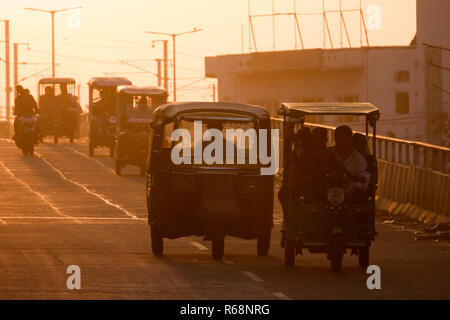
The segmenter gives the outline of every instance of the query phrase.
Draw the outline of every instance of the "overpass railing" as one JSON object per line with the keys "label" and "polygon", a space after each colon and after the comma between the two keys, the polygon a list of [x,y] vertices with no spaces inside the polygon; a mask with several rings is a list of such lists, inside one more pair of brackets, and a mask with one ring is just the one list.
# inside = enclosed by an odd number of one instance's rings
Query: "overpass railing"
{"label": "overpass railing", "polygon": [[[443,147],[420,142],[392,138],[377,135],[376,142],[379,176],[377,195],[377,207],[382,210],[394,214],[405,214],[411,217],[427,223],[435,223],[450,219],[450,148]],[[308,127],[321,127],[327,129],[329,142],[334,143],[334,127],[319,124],[305,123]],[[282,120],[278,118],[272,118],[272,128],[280,129],[280,136],[283,140]],[[372,146],[372,136],[369,134],[370,145]],[[280,154],[280,164],[284,163]],[[280,153],[283,146],[280,142]]]}

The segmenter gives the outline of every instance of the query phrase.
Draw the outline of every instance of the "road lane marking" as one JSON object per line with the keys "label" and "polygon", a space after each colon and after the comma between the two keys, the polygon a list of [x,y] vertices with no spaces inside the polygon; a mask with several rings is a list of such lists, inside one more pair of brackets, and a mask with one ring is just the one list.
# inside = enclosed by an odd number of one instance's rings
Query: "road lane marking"
{"label": "road lane marking", "polygon": [[242,271],[242,273],[255,282],[263,282],[265,281],[253,273],[249,271]]}
{"label": "road lane marking", "polygon": [[208,248],[197,242],[194,241],[189,243],[193,244],[192,245],[201,251],[207,251],[208,249]]}
{"label": "road lane marking", "polygon": [[98,160],[88,156],[72,147],[66,147],[66,149],[68,149],[81,156],[85,158],[95,162],[101,166],[105,169],[111,172],[115,175],[116,175],[115,171],[112,169],[108,167]]}
{"label": "road lane marking", "polygon": [[272,296],[273,295],[281,300],[293,300],[281,292],[272,292]]}
{"label": "road lane marking", "polygon": [[80,187],[88,193],[96,197],[101,200],[108,205],[113,207],[121,211],[126,215],[134,219],[138,219],[137,216],[136,216],[120,206],[120,205],[116,204],[105,198],[101,195],[93,191],[92,191],[83,184],[77,182],[65,176],[64,173],[48,160],[39,154],[37,153],[35,154],[41,159],[48,165],[56,172],[65,180]]}
{"label": "road lane marking", "polygon": [[61,210],[57,207],[47,199],[47,197],[40,193],[34,190],[24,181],[18,178],[0,159],[0,166],[2,166],[5,171],[15,180],[27,188],[29,191],[37,196],[49,206],[58,214],[61,216],[72,219],[78,223],[80,223],[77,219],[67,215],[60,211]]}
{"label": "road lane marking", "polygon": [[[68,149],[81,156],[87,159],[95,162],[105,169],[111,172],[115,175],[117,175],[115,171],[102,163],[102,162],[98,160],[88,156],[85,154],[77,150],[72,147],[66,147],[66,149]],[[145,188],[146,186],[134,181],[130,180],[130,182]]]}

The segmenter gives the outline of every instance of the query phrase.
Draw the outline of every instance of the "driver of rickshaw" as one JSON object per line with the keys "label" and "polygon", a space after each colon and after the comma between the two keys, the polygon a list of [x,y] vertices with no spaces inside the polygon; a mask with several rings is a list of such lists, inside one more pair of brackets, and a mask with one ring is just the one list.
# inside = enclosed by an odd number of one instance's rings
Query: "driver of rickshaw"
{"label": "driver of rickshaw", "polygon": [[53,86],[46,86],[44,95],[41,96],[39,100],[40,115],[39,120],[41,128],[45,131],[52,117],[53,112],[57,105],[57,99],[55,95],[55,90]]}
{"label": "driver of rickshaw", "polygon": [[147,102],[147,97],[143,96],[141,97],[140,97],[136,105],[131,112],[130,117],[130,119],[150,119],[152,118],[152,114],[151,109],[148,105]]}

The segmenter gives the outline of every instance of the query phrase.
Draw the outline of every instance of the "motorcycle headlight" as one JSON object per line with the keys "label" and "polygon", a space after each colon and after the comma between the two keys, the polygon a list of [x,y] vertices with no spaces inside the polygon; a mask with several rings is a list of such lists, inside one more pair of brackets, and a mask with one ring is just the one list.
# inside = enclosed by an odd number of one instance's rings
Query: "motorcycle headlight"
{"label": "motorcycle headlight", "polygon": [[109,123],[114,124],[116,123],[116,117],[112,116],[110,117],[109,118]]}
{"label": "motorcycle headlight", "polygon": [[332,188],[328,190],[327,194],[329,203],[334,206],[338,206],[342,204],[344,201],[345,197],[344,190],[341,188]]}

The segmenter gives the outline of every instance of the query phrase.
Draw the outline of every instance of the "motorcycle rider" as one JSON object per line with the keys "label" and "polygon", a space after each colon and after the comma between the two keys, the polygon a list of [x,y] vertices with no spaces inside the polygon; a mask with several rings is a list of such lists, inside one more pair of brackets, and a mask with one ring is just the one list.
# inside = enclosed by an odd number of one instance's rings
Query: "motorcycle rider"
{"label": "motorcycle rider", "polygon": [[28,116],[35,115],[39,112],[38,107],[34,98],[30,93],[28,89],[24,89],[20,84],[16,88],[17,96],[15,100],[14,114],[15,116],[14,125],[14,129],[15,133],[12,139],[16,140],[20,122],[22,116]]}

